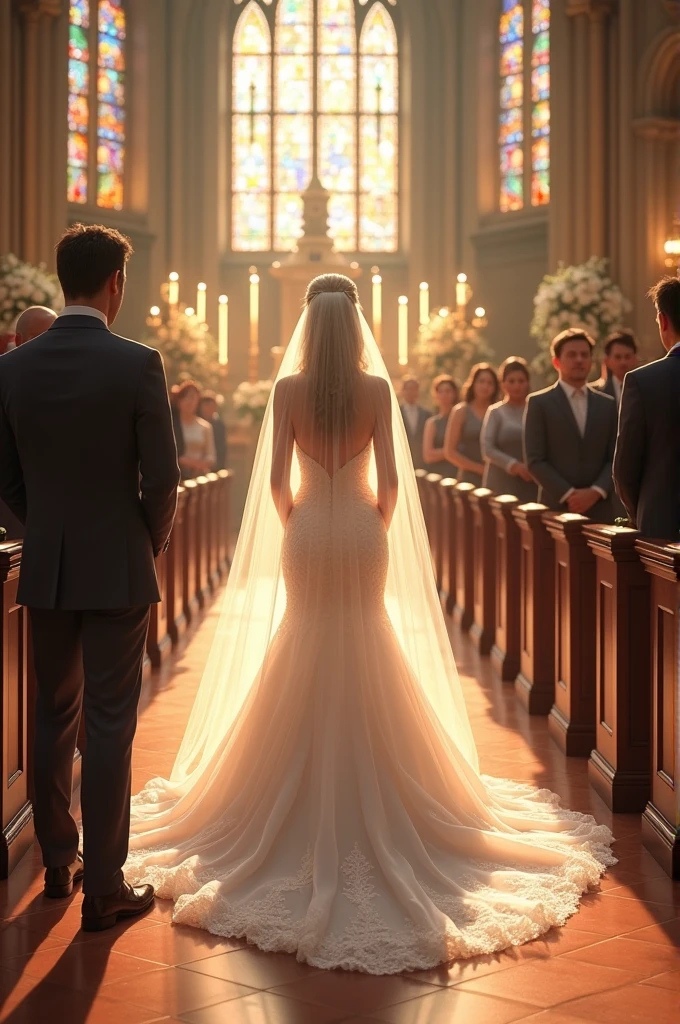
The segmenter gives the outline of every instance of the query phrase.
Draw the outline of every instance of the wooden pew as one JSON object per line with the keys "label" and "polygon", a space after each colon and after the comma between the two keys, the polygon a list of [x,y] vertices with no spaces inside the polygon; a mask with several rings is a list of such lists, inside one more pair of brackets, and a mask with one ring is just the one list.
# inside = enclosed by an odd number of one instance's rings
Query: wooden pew
{"label": "wooden pew", "polygon": [[475,489],[474,483],[460,482],[454,487],[454,500],[456,520],[456,601],[454,611],[455,620],[463,631],[468,631],[474,620],[474,575],[473,552],[473,525],[470,495]]}
{"label": "wooden pew", "polygon": [[182,604],[184,617],[187,624],[191,624],[197,617],[199,606],[197,592],[197,527],[198,489],[197,480],[189,479],[184,482],[185,495],[184,524],[183,536],[184,540],[182,554],[183,560],[182,583]]}
{"label": "wooden pew", "polygon": [[16,603],[22,546],[17,542],[0,543],[0,649],[2,653],[1,679],[2,683],[1,744],[2,777],[0,784],[0,878],[6,878],[31,845],[34,837],[32,808],[29,796],[29,747],[28,728],[29,714],[28,677],[28,610]]}
{"label": "wooden pew", "polygon": [[156,571],[161,599],[160,603],[151,604],[147,640],[147,653],[153,668],[158,668],[171,652],[172,644],[169,626],[169,609],[168,594],[170,575],[168,563],[168,552],[162,552],[156,560]]}
{"label": "wooden pew", "polygon": [[519,527],[513,516],[513,511],[520,502],[513,495],[493,495],[489,501],[496,525],[496,601],[495,638],[491,653],[492,662],[503,681],[514,682],[520,670],[521,633],[520,628],[521,583],[520,576],[521,535]]}
{"label": "wooden pew", "polygon": [[178,490],[177,512],[166,557],[167,581],[167,606],[168,630],[173,646],[178,643],[186,628],[187,622],[184,606],[184,579],[185,565],[187,489],[181,485]]}
{"label": "wooden pew", "polygon": [[210,538],[210,513],[209,494],[210,482],[206,476],[199,476],[195,481],[197,486],[194,493],[195,507],[194,521],[195,539],[194,556],[196,565],[195,572],[196,595],[201,609],[205,608],[210,596],[208,556],[208,550]]}
{"label": "wooden pew", "polygon": [[456,538],[457,518],[454,498],[455,494],[456,482],[453,478],[446,478],[440,482],[440,497],[442,504],[443,529],[446,536],[445,541],[446,554],[445,569],[445,588],[446,596],[445,607],[447,615],[452,615],[456,604],[457,562],[458,556]]}
{"label": "wooden pew", "polygon": [[233,472],[229,470],[221,470],[217,472],[218,482],[218,512],[217,516],[218,556],[218,570],[222,580],[227,580],[230,564],[230,513]]}
{"label": "wooden pew", "polygon": [[596,726],[595,745],[588,764],[589,782],[612,811],[625,813],[643,812],[650,794],[650,618],[649,614],[650,576],[646,573],[636,549],[637,531],[624,527],[591,525],[584,528],[586,539],[595,556],[596,632]]}
{"label": "wooden pew", "polygon": [[481,654],[488,655],[491,651],[495,638],[497,581],[496,574],[496,525],[490,501],[494,493],[487,488],[480,487],[471,492],[469,497],[473,524],[473,563],[474,619],[470,632],[473,641]]}
{"label": "wooden pew", "polygon": [[595,558],[583,530],[591,523],[587,517],[569,512],[547,519],[547,527],[555,546],[555,701],[550,711],[548,726],[553,738],[567,756],[589,757],[595,745],[595,670],[596,624]]}
{"label": "wooden pew", "polygon": [[443,525],[442,508],[439,493],[439,489],[442,478],[440,474],[428,473],[425,479],[424,493],[427,504],[427,518],[430,524],[429,533],[431,551],[438,593],[442,590],[443,582]]}
{"label": "wooden pew", "polygon": [[554,621],[555,591],[555,568],[554,543],[547,527],[547,518],[551,516],[546,507],[536,502],[516,506],[512,514],[521,532],[520,567],[520,585],[521,589],[520,620],[521,643],[520,670],[515,682],[517,697],[530,714],[548,715],[553,705],[555,690]]}
{"label": "wooden pew", "polygon": [[650,579],[651,637],[651,795],[642,817],[642,839],[644,845],[672,878],[680,878],[680,759],[678,755],[678,713],[680,709],[680,680],[679,661],[680,545],[639,539],[636,546]]}

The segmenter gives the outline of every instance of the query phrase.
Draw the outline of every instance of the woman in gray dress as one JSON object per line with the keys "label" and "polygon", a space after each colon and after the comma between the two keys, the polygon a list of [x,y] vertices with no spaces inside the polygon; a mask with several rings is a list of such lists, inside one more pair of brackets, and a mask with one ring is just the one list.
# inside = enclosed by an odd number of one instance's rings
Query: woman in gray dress
{"label": "woman in gray dress", "polygon": [[534,502],[537,498],[537,486],[524,462],[523,443],[523,419],[527,396],[530,388],[529,367],[524,359],[512,356],[505,360],[499,370],[501,386],[505,396],[502,401],[490,407],[485,418],[481,435],[481,445],[485,466],[483,479],[484,485],[496,493],[515,495],[521,503]]}
{"label": "woman in gray dress", "polygon": [[470,482],[481,487],[484,468],[481,450],[480,438],[483,421],[489,406],[498,399],[499,390],[498,379],[495,371],[489,363],[480,363],[473,366],[462,390],[463,400],[453,411],[448,422],[444,446],[446,459],[458,470],[456,479],[460,482]]}
{"label": "woman in gray dress", "polygon": [[452,466],[445,458],[444,445],[447,425],[452,410],[459,398],[459,386],[451,375],[442,374],[435,378],[432,385],[432,396],[440,412],[426,421],[424,429],[423,442],[423,458],[427,472],[436,473],[449,478],[452,474]]}

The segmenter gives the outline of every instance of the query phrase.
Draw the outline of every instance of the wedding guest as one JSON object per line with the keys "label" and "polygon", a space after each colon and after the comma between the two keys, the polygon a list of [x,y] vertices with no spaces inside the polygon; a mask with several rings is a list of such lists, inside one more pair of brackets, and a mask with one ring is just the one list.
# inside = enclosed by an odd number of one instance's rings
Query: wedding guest
{"label": "wedding guest", "polygon": [[432,414],[419,404],[420,385],[418,379],[412,376],[405,376],[402,380],[402,386],[400,407],[405,427],[413,464],[415,469],[424,468],[423,451],[423,438],[425,424]]}
{"label": "wedding guest", "polygon": [[655,303],[659,332],[667,357],[630,371],[626,376],[621,399],[618,436],[614,461],[614,479],[617,492],[625,506],[632,524],[646,537],[678,540],[680,529],[680,279],[666,276],[650,290],[649,295]]}
{"label": "wedding guest", "polygon": [[459,398],[459,388],[454,378],[449,375],[443,374],[435,378],[432,385],[432,395],[439,412],[427,420],[424,427],[423,444],[423,459],[428,472],[437,473],[445,477],[451,477],[451,466],[445,457],[444,446],[447,424],[452,410]]}
{"label": "wedding guest", "polygon": [[629,331],[620,331],[612,334],[606,339],[604,347],[603,374],[601,378],[591,386],[615,398],[618,407],[620,403],[624,378],[627,373],[638,365],[637,353],[638,349],[634,334]]}
{"label": "wedding guest", "polygon": [[483,478],[484,486],[499,494],[514,494],[522,503],[535,502],[537,498],[537,486],[524,462],[523,441],[523,420],[527,397],[530,389],[530,376],[527,362],[522,357],[510,356],[499,367],[500,384],[505,397],[488,409],[482,428],[481,445],[485,466]]}
{"label": "wedding guest", "polygon": [[227,447],[226,426],[219,413],[216,393],[212,391],[204,391],[201,396],[198,408],[198,416],[210,424],[213,431],[216,455],[215,469],[225,469],[227,464]]}
{"label": "wedding guest", "polygon": [[46,332],[52,325],[57,317],[56,311],[44,306],[30,306],[20,314],[15,327],[15,343],[17,347]]}
{"label": "wedding guest", "polygon": [[186,381],[173,388],[174,421],[178,448],[178,460],[183,479],[189,479],[210,472],[215,468],[216,458],[214,435],[211,425],[197,415],[200,393],[198,386],[192,381]]}
{"label": "wedding guest", "polygon": [[539,486],[538,500],[554,510],[582,514],[599,523],[610,523],[614,520],[612,466],[616,434],[616,403],[610,396],[588,387],[587,382],[591,369],[595,342],[583,329],[571,328],[557,335],[551,346],[553,364],[560,377],[554,386],[528,396],[524,422],[525,462]]}
{"label": "wedding guest", "polygon": [[470,482],[481,487],[484,468],[480,441],[482,424],[488,409],[498,398],[499,392],[498,376],[492,366],[487,363],[480,363],[473,366],[463,387],[461,403],[457,405],[448,421],[444,446],[446,459],[457,468],[457,481],[462,482]]}

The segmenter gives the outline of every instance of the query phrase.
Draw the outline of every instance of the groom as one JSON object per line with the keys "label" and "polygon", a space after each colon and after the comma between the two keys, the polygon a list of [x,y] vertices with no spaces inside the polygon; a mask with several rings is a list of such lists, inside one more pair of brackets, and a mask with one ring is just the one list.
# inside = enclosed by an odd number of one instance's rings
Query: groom
{"label": "groom", "polygon": [[[151,907],[155,893],[150,885],[134,888],[124,881],[122,867],[127,857],[130,817],[131,757],[150,604],[160,600],[153,559],[165,548],[173,523],[179,474],[164,371],[159,352],[116,336],[109,329],[122,305],[130,245],[126,237],[107,227],[74,225],[57,245],[57,270],[67,306],[45,334],[0,358],[0,495],[26,527],[18,600],[30,609],[37,687],[35,730],[34,799],[35,826],[45,865],[45,896],[70,896],[74,883],[83,878],[82,928],[99,931]],[[70,812],[73,755],[82,710],[87,737],[82,773],[83,858],[78,853],[78,828]]]}

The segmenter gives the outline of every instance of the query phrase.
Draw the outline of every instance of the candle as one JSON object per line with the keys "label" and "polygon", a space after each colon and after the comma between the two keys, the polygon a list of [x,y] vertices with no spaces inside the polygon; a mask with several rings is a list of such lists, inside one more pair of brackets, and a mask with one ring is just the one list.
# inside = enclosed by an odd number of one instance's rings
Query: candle
{"label": "candle", "polygon": [[259,374],[259,289],[260,279],[258,273],[251,273],[250,278],[250,335],[249,358],[249,375],[251,382],[257,382]]}
{"label": "candle", "polygon": [[155,305],[150,308],[150,315],[155,318],[159,316],[160,314],[160,307],[156,305]]}
{"label": "candle", "polygon": [[179,301],[179,276],[177,272],[172,272],[169,274],[168,297],[168,303],[172,310],[176,311]]}
{"label": "candle", "polygon": [[456,304],[459,311],[464,309],[467,304],[468,298],[467,276],[463,273],[459,273],[457,278],[456,291]]}
{"label": "candle", "polygon": [[399,310],[398,311],[398,361],[401,366],[406,366],[408,362],[408,297],[404,295],[398,297]]}
{"label": "candle", "polygon": [[382,277],[376,273],[372,278],[372,307],[373,333],[379,348],[382,348]]}
{"label": "candle", "polygon": [[189,317],[193,317],[195,314],[195,310],[193,307],[187,306],[184,311],[185,316]]}
{"label": "candle", "polygon": [[220,365],[228,366],[228,296],[223,294],[219,296],[219,316],[218,339],[218,357]]}
{"label": "candle", "polygon": [[204,282],[200,282],[197,287],[196,315],[201,323],[206,323],[207,294],[206,296],[207,286]]}
{"label": "candle", "polygon": [[422,282],[419,287],[420,291],[419,318],[420,324],[427,324],[429,320],[429,284],[426,282]]}

